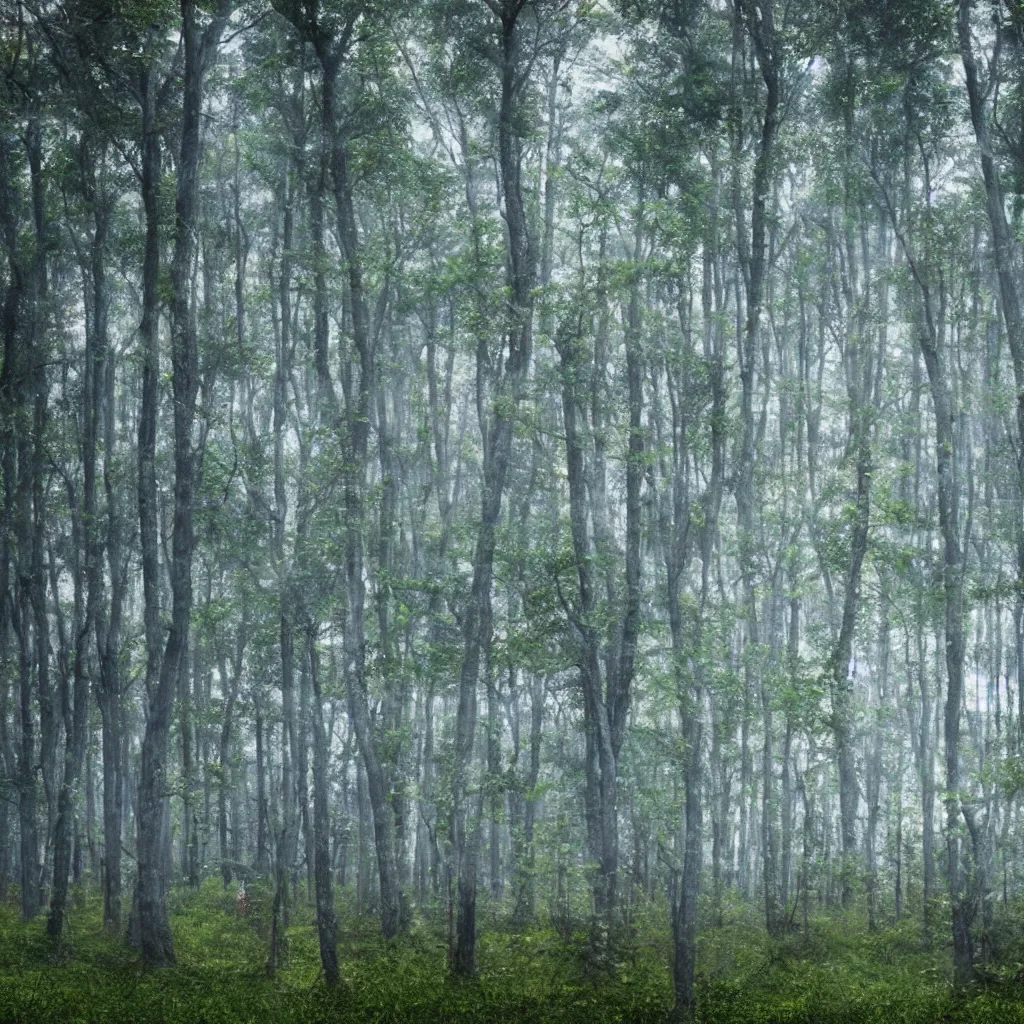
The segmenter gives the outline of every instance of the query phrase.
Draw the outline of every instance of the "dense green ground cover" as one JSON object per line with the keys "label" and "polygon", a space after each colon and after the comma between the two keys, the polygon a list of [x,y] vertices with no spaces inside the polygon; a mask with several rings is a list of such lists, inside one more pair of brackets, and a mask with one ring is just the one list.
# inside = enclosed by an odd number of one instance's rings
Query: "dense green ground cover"
{"label": "dense green ground cover", "polygon": [[[47,943],[42,920],[23,927],[13,906],[0,907],[0,1023],[36,1024],[90,1022],[185,1024],[328,1022],[571,1022],[598,1024],[663,1020],[670,1001],[669,944],[664,922],[638,917],[613,966],[593,963],[583,933],[567,941],[549,929],[515,934],[490,928],[482,934],[479,982],[455,984],[446,976],[444,934],[431,923],[419,921],[411,934],[391,946],[382,941],[373,920],[357,920],[342,906],[341,955],[345,985],[331,993],[321,983],[315,933],[308,910],[301,908],[288,934],[287,966],[272,980],[265,975],[264,903],[255,892],[249,918],[236,917],[234,898],[211,879],[199,893],[176,893],[172,905],[178,967],[146,973],[123,944],[102,934],[98,898],[81,894],[71,914],[70,941],[58,952]],[[704,930],[700,964],[701,1020],[709,1022],[920,1022],[1024,1022],[1024,991],[1013,959],[985,985],[966,995],[955,995],[948,986],[946,950],[922,951],[918,927],[911,924],[871,936],[851,918],[815,920],[810,944],[797,934],[781,942],[769,940],[742,908],[734,909],[723,928]]]}

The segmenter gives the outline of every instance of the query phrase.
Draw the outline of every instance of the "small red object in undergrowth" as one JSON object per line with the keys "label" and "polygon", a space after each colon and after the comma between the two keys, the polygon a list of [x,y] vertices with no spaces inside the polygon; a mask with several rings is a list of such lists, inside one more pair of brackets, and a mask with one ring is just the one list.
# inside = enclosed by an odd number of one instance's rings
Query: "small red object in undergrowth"
{"label": "small red object in undergrowth", "polygon": [[248,910],[248,899],[244,886],[239,888],[236,898],[236,909],[238,917],[246,917]]}

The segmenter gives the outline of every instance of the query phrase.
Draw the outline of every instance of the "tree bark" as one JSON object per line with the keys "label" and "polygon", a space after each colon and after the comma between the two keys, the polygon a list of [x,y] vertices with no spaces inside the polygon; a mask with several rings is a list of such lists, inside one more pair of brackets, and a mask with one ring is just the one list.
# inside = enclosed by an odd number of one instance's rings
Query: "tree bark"
{"label": "tree bark", "polygon": [[47,928],[51,940],[59,941],[62,934],[71,868],[75,791],[84,761],[88,721],[88,680],[86,662],[104,582],[102,568],[103,547],[97,508],[97,452],[103,394],[105,389],[104,365],[108,352],[107,324],[108,300],[105,269],[105,254],[107,227],[106,196],[97,193],[96,168],[87,147],[83,144],[80,160],[86,203],[92,208],[94,227],[91,249],[91,296],[86,307],[91,306],[92,314],[87,320],[85,363],[83,378],[83,414],[82,441],[83,485],[81,518],[84,547],[84,574],[87,591],[83,618],[76,625],[72,694],[63,703],[66,744],[63,779],[59,798],[54,840],[53,884]]}
{"label": "tree bark", "polygon": [[[494,9],[500,25],[499,75],[500,91],[498,118],[500,188],[508,231],[508,284],[510,295],[505,372],[494,384],[489,413],[480,405],[484,443],[483,483],[480,516],[474,552],[472,586],[462,614],[463,651],[459,679],[452,799],[452,834],[458,884],[456,939],[450,966],[456,976],[470,976],[476,973],[476,837],[467,796],[469,770],[473,754],[477,714],[477,689],[481,665],[489,660],[492,624],[491,591],[497,526],[513,442],[513,424],[528,371],[532,341],[533,285],[537,274],[521,178],[522,141],[516,120],[522,86],[520,71],[522,56],[517,25],[522,6],[513,2]],[[487,353],[477,350],[477,382],[486,374]]]}
{"label": "tree bark", "polygon": [[322,967],[327,985],[334,988],[339,982],[339,972],[337,952],[337,923],[334,906],[330,852],[329,791],[328,779],[329,757],[329,738],[324,729],[322,696],[320,680],[319,659],[315,636],[311,633],[309,637],[309,653],[313,703],[312,707],[314,812],[313,817],[314,843],[314,864],[317,926]]}
{"label": "tree bark", "polygon": [[173,966],[175,957],[166,906],[166,876],[162,873],[161,854],[165,829],[168,741],[180,660],[187,656],[192,597],[192,496],[195,471],[192,438],[198,382],[195,324],[191,314],[190,282],[195,243],[203,76],[214,55],[229,12],[229,0],[222,0],[206,29],[200,35],[195,0],[182,0],[183,80],[183,125],[177,171],[174,251],[171,274],[172,389],[174,401],[174,457],[175,469],[171,577],[172,607],[171,622],[156,684],[148,695],[146,727],[142,744],[138,802],[138,857],[137,912],[138,936],[144,965],[152,967]]}

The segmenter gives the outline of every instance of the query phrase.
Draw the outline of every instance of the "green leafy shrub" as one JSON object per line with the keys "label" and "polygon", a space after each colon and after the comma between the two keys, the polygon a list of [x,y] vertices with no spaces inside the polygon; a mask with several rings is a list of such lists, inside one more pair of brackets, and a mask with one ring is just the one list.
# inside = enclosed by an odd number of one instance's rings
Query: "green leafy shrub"
{"label": "green leafy shrub", "polygon": [[[22,926],[14,906],[0,907],[0,1024],[359,1024],[427,1024],[434,1021],[494,1024],[640,1024],[663,1021],[671,1003],[670,940],[664,913],[638,912],[607,963],[596,969],[583,931],[565,941],[552,926],[516,933],[490,929],[480,936],[478,980],[457,983],[447,975],[444,929],[440,921],[418,917],[407,936],[385,943],[373,918],[355,918],[348,894],[339,893],[342,984],[333,992],[323,985],[312,909],[300,898],[291,910],[287,965],[270,981],[265,971],[271,890],[257,881],[249,883],[249,915],[236,914],[236,890],[211,879],[198,891],[176,890],[171,900],[178,965],[165,971],[143,971],[135,954],[118,938],[103,934],[99,895],[85,890],[70,916],[67,942],[57,951],[48,943],[43,919]],[[809,941],[799,933],[771,939],[738,907],[721,928],[705,928],[700,936],[698,1021],[704,1024],[870,1024],[1006,1024],[1024,1021],[1024,1003],[1011,971],[973,993],[955,994],[947,983],[947,951],[922,949],[918,927],[910,923],[872,935],[844,916],[814,920]]]}

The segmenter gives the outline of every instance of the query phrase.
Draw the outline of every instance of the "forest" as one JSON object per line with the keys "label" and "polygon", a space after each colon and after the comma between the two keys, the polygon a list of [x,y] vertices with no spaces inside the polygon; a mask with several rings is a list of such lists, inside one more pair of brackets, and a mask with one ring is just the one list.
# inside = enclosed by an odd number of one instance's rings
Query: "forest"
{"label": "forest", "polygon": [[765,1022],[1017,1021],[1024,1012],[1024,5],[1000,0],[0,0],[0,1023],[25,1022]]}

